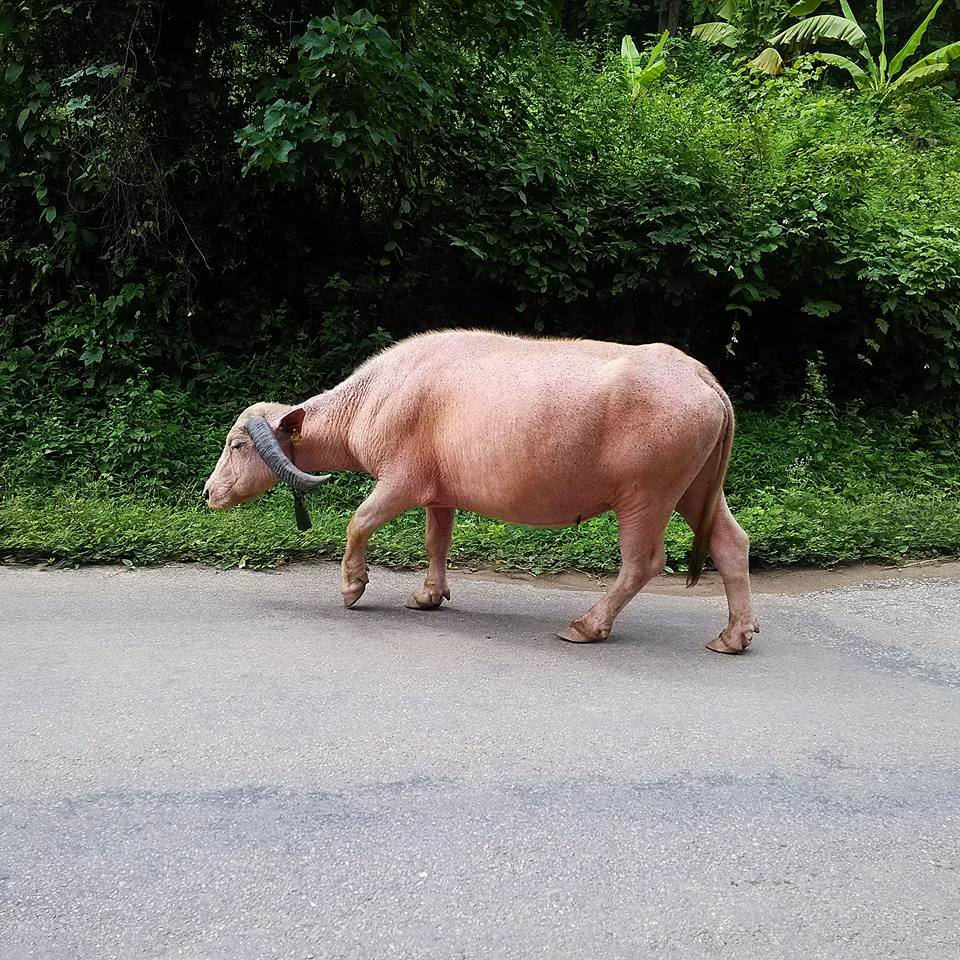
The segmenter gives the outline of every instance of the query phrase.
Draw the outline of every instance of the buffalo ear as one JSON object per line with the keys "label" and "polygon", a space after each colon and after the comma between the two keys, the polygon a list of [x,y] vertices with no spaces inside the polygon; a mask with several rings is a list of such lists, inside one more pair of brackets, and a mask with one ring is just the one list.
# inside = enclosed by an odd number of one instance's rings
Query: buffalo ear
{"label": "buffalo ear", "polygon": [[306,411],[301,407],[297,407],[286,414],[280,421],[276,430],[292,435],[300,432]]}

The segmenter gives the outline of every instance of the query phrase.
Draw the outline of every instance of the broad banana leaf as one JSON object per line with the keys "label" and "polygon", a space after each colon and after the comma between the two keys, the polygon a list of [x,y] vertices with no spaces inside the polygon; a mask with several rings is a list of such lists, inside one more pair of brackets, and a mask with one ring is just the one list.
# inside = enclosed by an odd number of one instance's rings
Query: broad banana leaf
{"label": "broad banana leaf", "polygon": [[635,97],[644,92],[651,86],[665,69],[667,65],[665,60],[659,60],[643,70],[635,86],[633,96]]}
{"label": "broad banana leaf", "polygon": [[890,62],[889,75],[894,76],[899,72],[906,59],[913,54],[921,43],[927,29],[942,4],[943,0],[937,0],[927,16],[902,48]]}
{"label": "broad banana leaf", "polygon": [[916,61],[906,72],[908,72],[918,67],[936,64],[948,64],[954,60],[960,58],[960,41],[945,45],[937,49]]}
{"label": "broad banana leaf", "polygon": [[669,31],[665,30],[664,31],[659,40],[650,52],[648,59],[648,65],[653,65],[661,55],[669,37]]}
{"label": "broad banana leaf", "polygon": [[668,31],[664,31],[660,38],[647,57],[645,65],[631,37],[627,35],[623,37],[621,45],[621,56],[626,65],[631,82],[631,94],[634,99],[647,89],[665,70],[667,65],[662,53],[669,36]]}
{"label": "broad banana leaf", "polygon": [[757,57],[750,61],[750,66],[765,73],[772,75],[781,75],[784,71],[784,62],[779,52],[772,47],[768,47],[760,53]]}
{"label": "broad banana leaf", "polygon": [[880,43],[879,62],[879,72],[882,77],[887,77],[887,59],[885,47],[885,22],[883,4],[883,0],[876,0],[876,13],[875,17],[879,30]]}
{"label": "broad banana leaf", "polygon": [[796,3],[788,10],[788,15],[794,17],[801,17],[806,16],[816,11],[826,0],[800,0]]}
{"label": "broad banana leaf", "polygon": [[934,63],[925,65],[915,64],[902,73],[900,77],[890,84],[890,90],[899,94],[940,80],[950,71],[949,63]]}
{"label": "broad banana leaf", "polygon": [[779,46],[800,46],[817,43],[827,40],[837,40],[845,42],[858,49],[865,44],[866,38],[864,33],[857,23],[846,18],[833,15],[818,15],[804,19],[769,39],[771,44]]}
{"label": "broad banana leaf", "polygon": [[692,36],[712,44],[721,44],[735,48],[739,31],[731,24],[717,21],[708,23],[698,24],[692,29]]}
{"label": "broad banana leaf", "polygon": [[814,52],[812,58],[843,69],[849,73],[859,89],[865,89],[871,86],[870,76],[855,62],[843,56],[828,53]]}

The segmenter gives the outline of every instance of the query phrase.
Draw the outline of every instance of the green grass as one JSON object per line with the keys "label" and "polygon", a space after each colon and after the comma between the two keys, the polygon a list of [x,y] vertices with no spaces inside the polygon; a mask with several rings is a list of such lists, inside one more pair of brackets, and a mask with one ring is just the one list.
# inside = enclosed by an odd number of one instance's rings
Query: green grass
{"label": "green grass", "polygon": [[[332,505],[313,511],[314,529],[302,535],[295,528],[289,496],[279,493],[225,515],[212,513],[199,506],[175,504],[152,498],[14,495],[0,502],[0,559],[11,561],[49,560],[74,564],[127,562],[139,565],[185,559],[234,566],[265,566],[304,558],[336,558],[341,552],[350,510]],[[853,500],[816,491],[764,491],[736,512],[751,537],[755,565],[811,564],[825,566],[856,560],[894,561],[907,557],[946,555],[960,553],[960,501],[951,497],[911,497],[881,493]],[[602,573],[618,566],[616,520],[609,514],[570,529],[544,530],[514,526],[463,513],[455,529],[451,559],[456,565],[489,565],[538,573],[573,569]],[[367,555],[372,562],[403,567],[423,564],[423,511],[411,511],[381,530],[372,541]],[[684,523],[675,517],[667,530],[667,562],[673,570],[683,570],[691,537]]]}
{"label": "green grass", "polygon": [[[742,413],[726,489],[732,508],[751,538],[753,563],[766,566],[798,564],[829,566],[857,560],[882,561],[960,554],[960,433],[955,416],[906,410],[864,411],[852,406],[840,412],[818,389],[815,378],[805,397],[772,413]],[[347,522],[373,481],[344,475],[322,488],[312,499],[313,529],[304,535],[296,531],[290,493],[283,489],[227,514],[209,512],[200,502],[198,493],[220,440],[204,434],[203,449],[174,482],[149,477],[144,469],[130,471],[140,482],[95,479],[89,469],[75,485],[23,480],[0,489],[0,560],[16,562],[52,561],[72,564],[121,562],[139,564],[186,560],[235,566],[266,566],[298,559],[338,557],[342,550]],[[468,514],[458,516],[450,559],[456,565],[481,565],[539,573],[574,569],[598,573],[615,570],[619,562],[616,521],[610,514],[560,531],[519,527]],[[367,555],[372,562],[402,567],[423,565],[423,510],[403,515],[374,536]],[[676,516],[667,530],[666,551],[669,568],[683,571],[692,534]]]}

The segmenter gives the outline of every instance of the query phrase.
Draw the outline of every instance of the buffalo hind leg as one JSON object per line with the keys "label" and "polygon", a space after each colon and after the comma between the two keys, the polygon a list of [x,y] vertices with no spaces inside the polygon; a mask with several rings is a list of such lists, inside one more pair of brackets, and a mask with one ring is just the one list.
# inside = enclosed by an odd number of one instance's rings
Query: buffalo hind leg
{"label": "buffalo hind leg", "polygon": [[450,600],[450,593],[447,581],[447,561],[455,516],[455,509],[443,507],[427,507],[425,541],[428,557],[428,569],[423,587],[414,592],[405,603],[408,608],[424,610],[435,609],[441,606],[443,599]]}
{"label": "buffalo hind leg", "polygon": [[[753,612],[749,570],[749,537],[734,518],[724,497],[721,493],[707,550],[723,580],[729,611],[728,625],[716,638],[707,643],[708,649],[722,653],[742,653],[750,644],[754,635],[760,632],[760,626]],[[691,526],[699,520],[702,501],[698,502],[687,491],[677,508]]]}
{"label": "buffalo hind leg", "polygon": [[368,572],[365,560],[365,549],[370,538],[383,526],[413,505],[401,492],[379,482],[354,513],[347,527],[347,542],[341,565],[342,578],[341,589],[344,606],[350,608],[361,597],[368,582]]}
{"label": "buffalo hind leg", "polygon": [[558,633],[559,638],[572,642],[586,643],[606,639],[609,635],[615,618],[648,581],[660,573],[665,565],[664,536],[668,517],[651,522],[649,518],[634,518],[618,515],[620,530],[621,567],[617,578],[612,586],[588,612]]}

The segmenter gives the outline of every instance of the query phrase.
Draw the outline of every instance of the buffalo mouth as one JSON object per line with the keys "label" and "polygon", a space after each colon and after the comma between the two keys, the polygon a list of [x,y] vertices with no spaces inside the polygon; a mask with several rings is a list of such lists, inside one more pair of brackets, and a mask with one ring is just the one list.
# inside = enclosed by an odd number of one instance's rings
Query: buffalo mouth
{"label": "buffalo mouth", "polygon": [[237,483],[234,481],[225,488],[218,490],[211,490],[205,501],[208,509],[219,511],[228,511],[241,503],[246,502],[243,499],[229,496]]}

